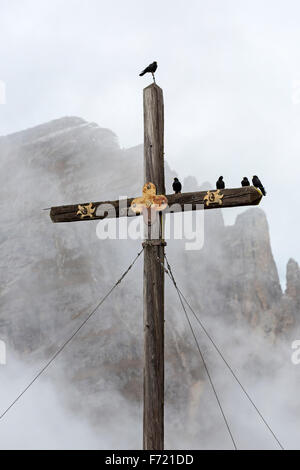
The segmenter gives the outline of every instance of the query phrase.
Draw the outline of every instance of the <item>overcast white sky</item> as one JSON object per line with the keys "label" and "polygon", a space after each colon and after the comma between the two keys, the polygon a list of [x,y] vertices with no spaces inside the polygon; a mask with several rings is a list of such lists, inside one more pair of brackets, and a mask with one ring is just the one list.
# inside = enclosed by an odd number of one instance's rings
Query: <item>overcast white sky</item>
{"label": "overcast white sky", "polygon": [[[243,176],[260,175],[269,194],[260,206],[266,211],[270,225],[273,250],[279,266],[281,280],[285,275],[285,265],[290,255],[300,261],[299,250],[300,227],[298,203],[300,192],[298,186],[300,163],[300,3],[295,0],[196,0],[181,1],[175,0],[106,0],[0,0],[0,79],[6,83],[7,103],[0,106],[0,136],[67,115],[77,115],[111,129],[118,135],[121,146],[128,147],[143,143],[142,88],[150,83],[150,77],[138,78],[138,73],[153,60],[158,60],[157,82],[165,90],[166,158],[180,176],[195,175],[201,183],[207,179],[213,183],[222,173],[228,186],[238,186]],[[227,211],[226,215],[232,221],[236,211]]]}

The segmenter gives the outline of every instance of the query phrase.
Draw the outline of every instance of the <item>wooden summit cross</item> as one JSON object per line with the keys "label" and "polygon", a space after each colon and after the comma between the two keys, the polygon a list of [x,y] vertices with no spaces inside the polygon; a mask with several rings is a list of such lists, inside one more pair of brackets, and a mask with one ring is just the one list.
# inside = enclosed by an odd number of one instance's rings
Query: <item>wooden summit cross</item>
{"label": "wooden summit cross", "polygon": [[[179,209],[192,210],[197,210],[201,204],[207,209],[255,205],[259,204],[263,194],[253,186],[234,189],[228,189],[165,195],[164,152],[164,114],[163,93],[160,87],[154,83],[144,89],[144,180],[145,184],[142,197],[125,201],[117,201],[95,202],[74,205],[51,207],[50,217],[54,223],[94,220],[116,217],[133,217],[143,213],[148,224],[148,231],[145,237],[144,248],[144,406],[143,433],[143,446],[145,450],[164,450],[164,271],[162,267],[164,263],[164,249],[165,245],[164,236],[163,211],[167,212],[169,207],[176,204]],[[149,229],[153,224],[156,228],[156,237]],[[115,210],[101,210],[101,207],[109,206]],[[152,217],[153,213],[159,217]]]}

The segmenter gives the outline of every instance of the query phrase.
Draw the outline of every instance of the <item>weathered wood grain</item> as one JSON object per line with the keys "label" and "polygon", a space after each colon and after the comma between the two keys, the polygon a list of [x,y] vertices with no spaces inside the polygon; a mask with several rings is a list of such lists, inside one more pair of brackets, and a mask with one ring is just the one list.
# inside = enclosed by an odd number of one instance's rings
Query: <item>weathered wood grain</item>
{"label": "weathered wood grain", "polygon": [[156,184],[157,194],[165,194],[164,156],[164,110],[163,93],[161,88],[155,84],[152,84],[144,89],[144,177],[145,183],[149,181]]}
{"label": "weathered wood grain", "polygon": [[[181,209],[177,206],[172,209],[173,204],[180,205],[182,211],[196,210],[198,205],[204,204],[204,209],[225,208],[243,206],[258,205],[262,198],[261,193],[251,185],[250,187],[226,189],[221,191],[224,196],[222,200],[222,205],[214,204],[206,205],[204,199],[207,194],[206,191],[167,195],[169,207],[165,212],[178,212]],[[129,209],[134,198],[130,198],[126,200],[125,208],[119,208],[120,200],[111,201],[97,202],[92,203],[96,209],[94,214],[97,214],[97,209],[109,205],[114,208],[114,212],[106,211],[103,215],[99,216],[95,215],[92,219],[88,218],[81,219],[77,214],[79,204],[54,207],[51,208],[50,217],[54,223],[71,222],[91,220],[103,220],[104,218],[125,217],[133,217],[137,215]],[[82,206],[90,204],[88,203],[83,203]],[[163,191],[157,194],[164,194]],[[120,204],[124,205],[124,201]]]}
{"label": "weathered wood grain", "polygon": [[[164,272],[160,263],[164,264],[164,245],[153,245],[146,243],[144,247],[144,394],[143,433],[143,446],[145,450],[164,450],[164,445]],[[164,115],[163,92],[155,83],[144,89],[144,175],[145,183],[150,181],[156,185],[157,194],[165,194],[164,163]],[[162,215],[156,222],[157,239],[162,241],[163,236],[162,229]]]}

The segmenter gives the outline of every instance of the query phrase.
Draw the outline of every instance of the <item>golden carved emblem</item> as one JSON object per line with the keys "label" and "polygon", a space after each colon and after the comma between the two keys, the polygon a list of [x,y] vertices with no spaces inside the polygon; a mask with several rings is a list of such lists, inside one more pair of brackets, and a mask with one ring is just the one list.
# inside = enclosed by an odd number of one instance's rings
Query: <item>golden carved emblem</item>
{"label": "golden carved emblem", "polygon": [[89,205],[83,205],[85,206],[79,205],[78,206],[78,210],[77,215],[80,215],[81,219],[83,219],[86,217],[94,218],[94,213],[96,209],[97,208],[93,208],[93,204],[91,203],[87,204]]}
{"label": "golden carved emblem", "polygon": [[220,194],[220,190],[216,190],[218,191],[208,191],[206,196],[204,197],[204,201],[206,201],[206,205],[209,206],[210,204],[214,204],[219,203],[217,204],[222,205],[222,200],[224,196],[225,195]]}
{"label": "golden carved emblem", "polygon": [[131,208],[132,211],[137,214],[141,214],[145,209],[150,209],[156,211],[163,211],[168,205],[168,201],[165,195],[157,195],[156,192],[157,192],[156,187],[153,183],[149,182],[144,185],[143,190],[143,196],[135,199],[132,201]]}

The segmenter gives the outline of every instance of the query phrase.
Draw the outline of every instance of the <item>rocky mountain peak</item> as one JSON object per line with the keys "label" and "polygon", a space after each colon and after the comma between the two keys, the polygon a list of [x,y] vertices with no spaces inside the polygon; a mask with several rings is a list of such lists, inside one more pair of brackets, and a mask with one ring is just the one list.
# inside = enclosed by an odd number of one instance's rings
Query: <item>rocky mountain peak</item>
{"label": "rocky mountain peak", "polygon": [[88,122],[81,118],[74,116],[66,116],[22,131],[5,136],[0,137],[0,143],[8,148],[12,146],[24,146],[28,147],[42,144],[53,145],[52,142],[54,139],[55,144],[64,142],[68,140],[71,142],[80,142],[80,146],[89,142],[96,142],[104,148],[108,148],[112,150],[120,149],[119,147],[116,135],[109,129],[99,127],[97,123]]}
{"label": "rocky mountain peak", "polygon": [[287,281],[286,288],[286,292],[285,290],[286,295],[298,303],[300,303],[300,271],[298,263],[293,259],[291,258],[288,262],[287,266],[286,281]]}
{"label": "rocky mountain peak", "polygon": [[[86,223],[53,225],[47,212],[41,209],[56,205],[115,199],[122,195],[136,196],[141,194],[143,183],[143,145],[124,150],[120,148],[113,132],[75,117],[66,117],[37,127],[0,139],[0,197],[3,207],[0,240],[1,264],[6,267],[0,271],[0,337],[23,357],[44,354],[48,357],[78,325],[140,249],[140,241],[128,240],[98,240],[95,222]],[[230,328],[246,323],[276,337],[290,333],[299,317],[299,307],[294,299],[299,299],[300,289],[299,267],[293,259],[289,261],[287,272],[287,294],[283,296],[271,248],[268,223],[265,213],[259,208],[251,208],[238,216],[235,225],[225,226],[221,209],[204,211],[204,245],[201,250],[189,251],[184,249],[185,240],[168,240],[168,257],[175,270],[178,283],[208,324],[229,322]],[[83,392],[89,400],[101,390],[117,390],[120,395],[136,402],[140,397],[142,377],[142,268],[141,263],[132,274],[87,327],[81,339],[66,351],[61,362],[67,381],[72,384],[72,397],[75,390],[80,390],[80,404]],[[168,333],[166,341],[168,368],[168,380],[174,390],[179,390],[189,367],[188,390],[199,378],[199,364],[195,362],[195,350],[182,314],[181,307],[170,283],[166,283],[167,315],[172,314],[172,336]],[[183,179],[184,191],[207,190],[213,187],[209,182],[202,185],[193,177]],[[166,190],[171,192],[172,179],[176,174],[166,165]],[[94,406],[90,400],[90,412],[103,412],[97,399]],[[182,390],[182,403],[188,403],[189,395]],[[14,168],[13,177],[8,178]]]}
{"label": "rocky mountain peak", "polygon": [[258,233],[265,236],[267,241],[269,241],[269,228],[267,218],[265,212],[261,209],[257,207],[253,207],[238,215],[236,219],[236,226],[244,229],[245,233],[254,234]]}
{"label": "rocky mountain peak", "polygon": [[22,142],[27,144],[33,139],[41,138],[53,133],[67,129],[74,128],[88,123],[81,118],[77,117],[64,117],[46,123],[11,134],[7,136],[2,136],[0,140],[7,140],[12,142],[16,144],[22,144]]}

